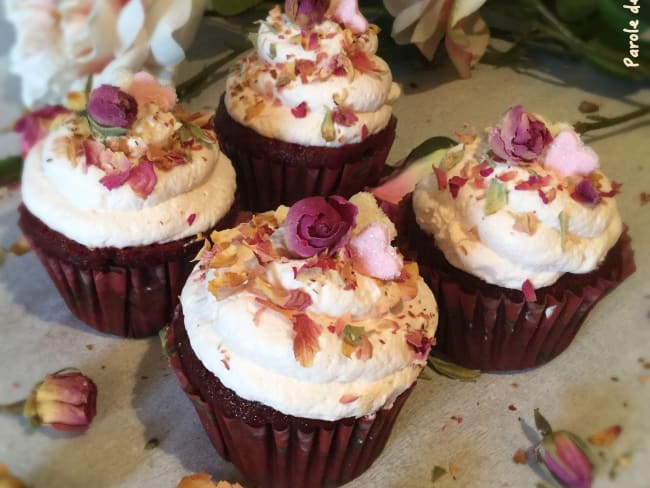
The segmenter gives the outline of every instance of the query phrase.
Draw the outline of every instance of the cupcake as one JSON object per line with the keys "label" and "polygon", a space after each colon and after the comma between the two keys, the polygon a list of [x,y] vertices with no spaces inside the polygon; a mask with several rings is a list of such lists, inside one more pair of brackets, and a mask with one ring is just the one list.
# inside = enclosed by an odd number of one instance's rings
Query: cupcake
{"label": "cupcake", "polygon": [[396,121],[391,106],[400,93],[387,64],[375,54],[377,47],[377,30],[356,10],[356,2],[335,2],[328,9],[328,1],[287,1],[285,14],[277,5],[260,24],[255,51],[241,60],[227,79],[226,90],[217,110],[215,128],[222,148],[236,168],[242,208],[254,211],[272,210],[281,204],[289,205],[306,196],[339,194],[347,198],[366,187],[377,183],[394,138]]}
{"label": "cupcake", "polygon": [[635,269],[630,242],[614,199],[621,184],[609,181],[598,169],[600,160],[595,152],[584,144],[569,124],[550,124],[516,106],[508,110],[498,126],[476,136],[463,136],[463,142],[448,151],[439,166],[418,182],[412,195],[413,220],[409,236],[424,276],[436,295],[440,308],[437,349],[462,366],[490,371],[526,369],[546,363],[568,347],[591,308]]}
{"label": "cupcake", "polygon": [[360,193],[347,200],[339,196],[305,198],[291,206],[255,215],[250,222],[211,235],[212,245],[206,245],[182,292],[181,302],[164,339],[169,360],[218,453],[233,463],[255,487],[313,487],[339,485],[359,475],[371,465],[383,448],[397,416],[425,364],[437,323],[437,306],[431,292],[419,275],[417,264],[406,262],[389,242],[395,237],[394,227],[380,210],[370,194]]}
{"label": "cupcake", "polygon": [[191,261],[202,245],[201,233],[232,226],[235,218],[235,172],[229,160],[220,150],[211,127],[211,115],[187,114],[176,104],[176,95],[173,89],[160,86],[148,74],[140,73],[126,79],[123,87],[103,85],[90,93],[87,106],[83,111],[47,110],[49,129],[39,134],[33,127],[45,127],[43,119],[20,122],[29,143],[22,178],[23,205],[19,208],[19,225],[74,315],[98,331],[129,337],[140,337],[154,334],[169,321],[185,280],[193,267]]}

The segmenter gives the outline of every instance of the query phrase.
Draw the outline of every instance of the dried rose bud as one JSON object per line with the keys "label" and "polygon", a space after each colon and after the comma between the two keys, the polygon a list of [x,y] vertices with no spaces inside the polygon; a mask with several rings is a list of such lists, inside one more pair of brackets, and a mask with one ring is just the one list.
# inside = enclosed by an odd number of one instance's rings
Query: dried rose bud
{"label": "dried rose bud", "polygon": [[358,210],[356,206],[340,196],[333,195],[326,198],[319,196],[305,198],[293,204],[289,210],[284,224],[286,242],[288,249],[301,257],[310,257],[325,251],[331,255],[349,242],[351,230],[355,223]]}
{"label": "dried rose bud", "polygon": [[489,145],[494,153],[501,158],[522,163],[530,163],[536,159],[553,139],[545,124],[531,114],[524,112],[520,104],[509,109],[503,117],[499,127],[493,129],[489,137]]}
{"label": "dried rose bud", "polygon": [[20,134],[21,138],[20,143],[22,156],[24,159],[31,148],[48,134],[49,128],[56,117],[61,114],[69,113],[71,111],[60,105],[47,105],[39,109],[28,112],[14,123],[13,131]]}
{"label": "dried rose bud", "polygon": [[43,381],[34,387],[23,407],[23,415],[34,425],[47,424],[58,430],[84,430],[89,426],[96,413],[97,388],[93,381],[76,369],[67,369],[56,373],[48,375]]}
{"label": "dried rose bud", "polygon": [[329,0],[285,0],[285,11],[291,21],[302,28],[310,28],[317,24],[322,22],[329,7]]}
{"label": "dried rose bud", "polygon": [[137,115],[138,108],[137,103],[134,97],[114,86],[108,85],[102,85],[92,91],[89,98],[87,109],[90,116],[98,125],[105,127],[116,127],[126,129],[130,128]]}
{"label": "dried rose bud", "polygon": [[592,486],[593,474],[593,464],[584,450],[584,443],[572,433],[565,431],[558,431],[546,436],[536,449],[538,458],[556,479],[565,486],[573,488],[588,488]]}

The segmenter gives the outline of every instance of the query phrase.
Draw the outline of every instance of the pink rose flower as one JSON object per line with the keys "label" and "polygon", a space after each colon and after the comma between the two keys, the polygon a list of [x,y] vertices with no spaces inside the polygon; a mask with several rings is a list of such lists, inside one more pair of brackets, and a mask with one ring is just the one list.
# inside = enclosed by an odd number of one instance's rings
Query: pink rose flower
{"label": "pink rose flower", "polygon": [[508,160],[523,163],[534,162],[553,139],[545,124],[531,114],[524,112],[520,104],[509,109],[502,118],[500,125],[492,130],[489,137],[489,143],[492,150],[498,157]]}
{"label": "pink rose flower", "polygon": [[563,431],[558,431],[545,436],[543,441],[537,447],[536,452],[539,460],[546,466],[553,476],[564,486],[575,488],[589,488],[592,486],[593,474],[593,466],[588,456],[583,451],[580,446],[582,443],[576,440],[576,436],[569,432]]}
{"label": "pink rose flower", "polygon": [[358,208],[343,197],[334,195],[326,198],[319,196],[305,198],[293,204],[289,210],[284,224],[285,232],[285,238],[288,249],[300,257],[310,257],[325,251],[331,255],[349,242],[351,230],[354,226]]}
{"label": "pink rose flower", "polygon": [[432,59],[443,36],[447,51],[460,76],[466,78],[471,76],[471,68],[481,57],[486,50],[489,38],[489,31],[487,25],[477,12],[486,0],[384,0],[384,6],[395,19],[391,35],[398,44],[414,43],[427,59]]}
{"label": "pink rose flower", "polygon": [[161,80],[171,80],[175,66],[183,60],[185,50],[192,41],[203,13],[207,0],[171,0],[163,3],[146,0],[69,0],[64,2],[49,0],[6,0],[5,5],[6,17],[15,27],[16,41],[10,52],[10,71],[20,77],[22,82],[22,102],[29,107],[64,102],[69,92],[83,89],[89,75],[93,74],[96,85],[116,83],[116,74],[122,70],[136,72],[145,69]]}
{"label": "pink rose flower", "polygon": [[47,376],[43,381],[35,386],[23,408],[23,414],[34,425],[47,424],[58,430],[85,430],[90,424],[96,413],[97,387],[92,380],[77,370],[67,369]]}
{"label": "pink rose flower", "polygon": [[138,111],[138,106],[134,97],[114,86],[108,85],[102,85],[91,92],[87,106],[88,113],[97,124],[106,127],[115,127],[129,129],[136,118]]}
{"label": "pink rose flower", "polygon": [[307,29],[317,24],[322,22],[329,7],[329,0],[285,0],[285,12],[292,22],[301,27]]}
{"label": "pink rose flower", "polygon": [[37,110],[29,112],[16,121],[13,130],[20,134],[21,157],[25,158],[30,149],[48,134],[50,125],[58,115],[71,112],[66,108],[59,105],[47,105]]}

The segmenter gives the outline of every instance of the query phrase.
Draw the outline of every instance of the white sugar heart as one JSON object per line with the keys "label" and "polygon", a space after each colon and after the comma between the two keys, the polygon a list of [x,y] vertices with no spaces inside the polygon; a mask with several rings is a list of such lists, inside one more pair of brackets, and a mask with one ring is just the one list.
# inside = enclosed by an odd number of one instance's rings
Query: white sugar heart
{"label": "white sugar heart", "polygon": [[553,169],[564,176],[581,175],[587,175],[599,167],[599,159],[597,154],[589,147],[584,145],[577,134],[573,131],[563,130],[557,134],[548,149],[544,163],[545,167]]}

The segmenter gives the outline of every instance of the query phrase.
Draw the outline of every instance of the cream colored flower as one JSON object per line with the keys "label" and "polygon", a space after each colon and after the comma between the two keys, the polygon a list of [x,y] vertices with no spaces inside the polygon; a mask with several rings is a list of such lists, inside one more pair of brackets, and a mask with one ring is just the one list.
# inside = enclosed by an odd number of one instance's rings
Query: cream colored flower
{"label": "cream colored flower", "polygon": [[392,36],[398,44],[414,43],[426,58],[432,59],[440,42],[444,38],[447,51],[459,74],[464,78],[471,77],[470,69],[484,53],[489,39],[488,27],[478,13],[479,8],[484,4],[486,0],[384,0],[385,7],[395,19],[392,30]]}
{"label": "cream colored flower", "polygon": [[6,18],[15,26],[16,40],[10,54],[10,71],[22,78],[22,100],[27,107],[34,107],[48,103],[62,103],[69,91],[82,89],[89,74],[94,74],[96,83],[112,83],[117,71],[125,69],[134,72],[145,69],[162,81],[170,81],[174,67],[184,59],[184,50],[193,39],[207,0],[5,0]]}

